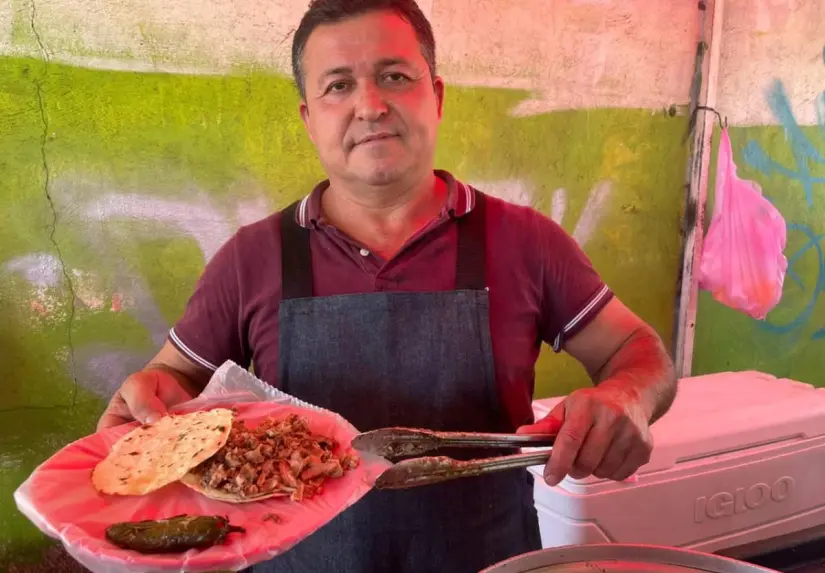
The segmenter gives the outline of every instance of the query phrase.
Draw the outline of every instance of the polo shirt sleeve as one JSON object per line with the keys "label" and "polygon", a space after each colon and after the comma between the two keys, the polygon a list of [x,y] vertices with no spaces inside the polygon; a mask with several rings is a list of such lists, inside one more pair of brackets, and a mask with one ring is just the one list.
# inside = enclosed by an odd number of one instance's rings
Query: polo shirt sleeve
{"label": "polo shirt sleeve", "polygon": [[187,304],[183,315],[169,332],[168,340],[183,354],[197,364],[214,371],[227,360],[231,360],[243,367],[247,367],[240,326],[241,298],[237,260],[237,234],[227,241],[206,265]]}
{"label": "polo shirt sleeve", "polygon": [[595,318],[613,296],[612,292],[602,280],[589,259],[574,239],[559,225],[550,219],[542,217],[540,227],[539,252],[542,260],[539,266],[542,270],[541,288],[542,294],[540,329],[542,340],[551,345],[555,352],[560,352],[566,341],[573,337]]}

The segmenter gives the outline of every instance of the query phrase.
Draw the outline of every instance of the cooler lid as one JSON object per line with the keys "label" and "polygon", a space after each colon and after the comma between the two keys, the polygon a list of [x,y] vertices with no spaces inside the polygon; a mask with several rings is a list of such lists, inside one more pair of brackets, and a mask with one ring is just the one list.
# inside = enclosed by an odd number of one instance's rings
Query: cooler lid
{"label": "cooler lid", "polygon": [[[719,373],[682,379],[679,383],[678,394],[670,411],[652,426],[654,449],[649,463],[640,469],[640,473],[650,473],[667,469],[678,464],[779,442],[803,440],[825,435],[825,389],[818,389],[808,384],[786,379],[778,379],[762,372],[747,371]],[[562,397],[534,401],[534,411],[537,417],[543,417]],[[594,478],[588,478],[579,482],[600,481]]]}

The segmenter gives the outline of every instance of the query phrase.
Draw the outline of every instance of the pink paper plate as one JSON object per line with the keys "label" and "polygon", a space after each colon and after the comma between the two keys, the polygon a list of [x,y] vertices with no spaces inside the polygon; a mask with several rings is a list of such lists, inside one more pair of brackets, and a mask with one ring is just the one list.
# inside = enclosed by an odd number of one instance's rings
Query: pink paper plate
{"label": "pink paper plate", "polygon": [[[323,492],[309,500],[294,502],[286,498],[275,498],[254,503],[234,504],[209,499],[176,482],[145,496],[111,496],[98,493],[92,486],[90,475],[96,464],[105,458],[114,442],[139,424],[133,423],[92,435],[68,445],[36,469],[14,494],[18,508],[43,532],[62,541],[69,553],[79,562],[96,573],[185,571],[193,573],[221,570],[238,570],[282,554],[331,520],[365,495],[389,463],[381,458],[360,454],[361,464],[341,478],[325,480]],[[169,518],[180,514],[221,515],[228,517],[231,523],[246,528],[246,533],[229,535],[223,545],[177,554],[147,555],[119,548],[105,540],[105,527],[117,522]],[[306,418],[313,432],[334,438],[340,447],[347,448],[357,431],[339,416],[296,406],[267,402],[232,404],[238,411],[238,419],[254,423],[271,415],[280,417],[294,412]],[[280,524],[263,518],[274,513],[280,518]]]}

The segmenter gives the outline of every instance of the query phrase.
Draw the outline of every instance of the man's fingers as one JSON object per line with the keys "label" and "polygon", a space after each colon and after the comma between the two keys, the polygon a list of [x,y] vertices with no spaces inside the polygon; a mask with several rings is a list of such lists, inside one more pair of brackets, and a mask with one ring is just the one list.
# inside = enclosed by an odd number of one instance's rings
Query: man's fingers
{"label": "man's fingers", "polygon": [[152,423],[167,413],[167,408],[157,395],[157,383],[147,383],[147,380],[157,381],[153,378],[145,378],[139,382],[136,378],[130,378],[123,386],[119,392],[122,399],[125,403],[134,419],[142,423]]}
{"label": "man's fingers", "polygon": [[567,476],[582,478],[592,475],[604,479],[623,480],[629,477],[648,461],[652,447],[647,426],[640,416],[640,405],[629,401],[624,393],[612,391],[609,386],[575,391],[562,402],[544,419],[532,425],[519,428],[518,433],[555,433],[556,439],[550,459],[545,468],[544,478],[549,485],[554,486]]}
{"label": "man's fingers", "polygon": [[144,424],[152,423],[160,419],[163,415],[167,414],[167,408],[157,396],[152,395],[151,397],[147,397],[143,400],[135,404],[134,408],[130,408],[135,419]]}
{"label": "man's fingers", "polygon": [[644,443],[640,443],[632,448],[622,464],[611,478],[617,481],[621,481],[625,480],[635,473],[640,467],[649,462],[651,453],[650,446]]}
{"label": "man's fingers", "polygon": [[634,446],[634,441],[629,435],[621,435],[615,437],[608,447],[604,457],[592,473],[595,476],[602,479],[613,479],[629,456]]}
{"label": "man's fingers", "polygon": [[570,476],[576,479],[580,479],[592,475],[594,471],[598,468],[607,454],[615,433],[614,425],[602,418],[596,420],[586,437],[573,464]]}
{"label": "man's fingers", "polygon": [[592,413],[584,401],[573,401],[572,405],[568,403],[565,408],[565,418],[556,438],[551,457],[545,469],[544,479],[550,485],[555,487],[565,476],[569,474],[593,423]]}

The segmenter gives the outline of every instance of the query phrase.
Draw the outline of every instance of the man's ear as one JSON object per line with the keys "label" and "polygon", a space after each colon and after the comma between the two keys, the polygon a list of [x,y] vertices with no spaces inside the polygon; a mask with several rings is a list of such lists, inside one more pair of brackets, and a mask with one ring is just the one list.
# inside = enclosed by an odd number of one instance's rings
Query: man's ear
{"label": "man's ear", "polygon": [[302,99],[300,103],[299,108],[300,115],[310,140],[314,143],[314,139],[309,124],[309,111],[308,106],[305,99]]}
{"label": "man's ear", "polygon": [[437,100],[438,119],[442,120],[445,91],[445,86],[443,80],[440,76],[436,76],[433,81],[433,86]]}

